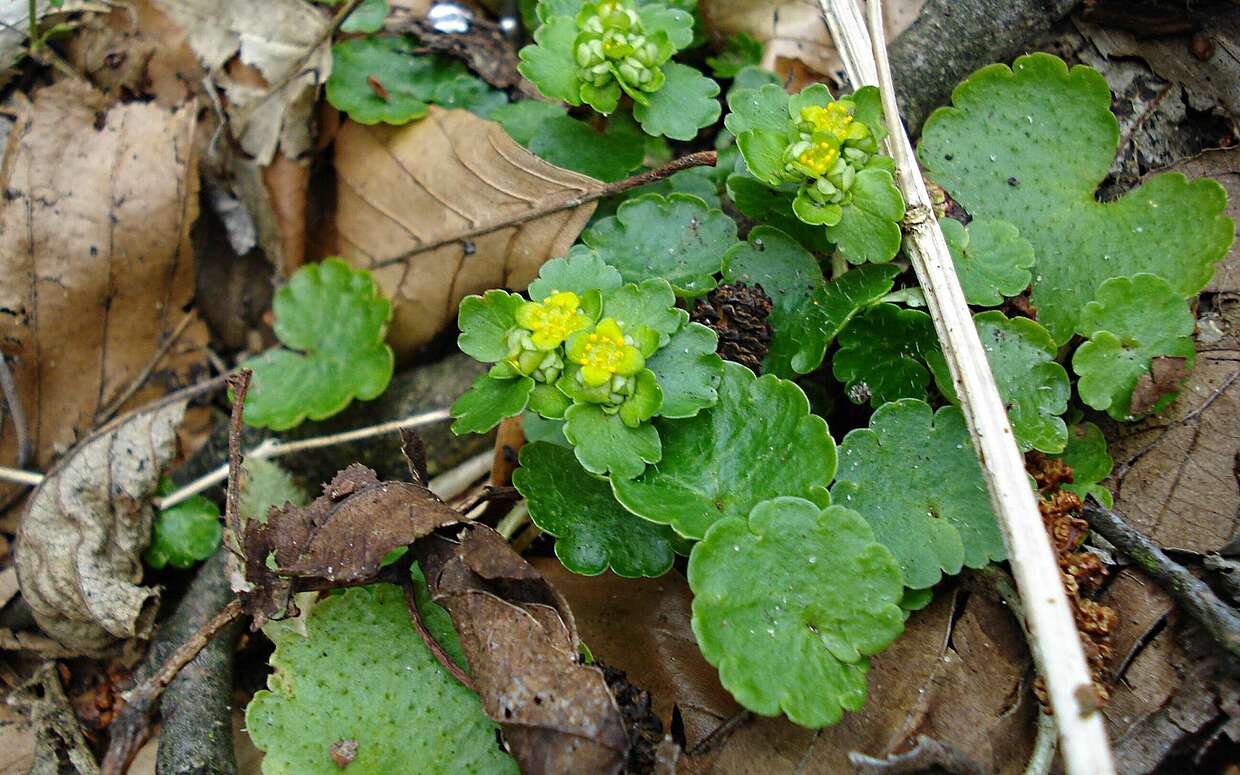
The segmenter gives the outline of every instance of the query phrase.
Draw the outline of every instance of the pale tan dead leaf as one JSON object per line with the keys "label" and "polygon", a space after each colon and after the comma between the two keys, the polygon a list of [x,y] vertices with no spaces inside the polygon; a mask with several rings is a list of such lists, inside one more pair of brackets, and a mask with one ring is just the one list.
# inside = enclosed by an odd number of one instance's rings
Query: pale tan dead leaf
{"label": "pale tan dead leaf", "polygon": [[[316,88],[330,75],[331,57],[325,34],[329,21],[327,16],[301,0],[266,0],[260,4],[245,0],[154,0],[165,13],[189,33],[189,43],[206,71],[223,93],[230,119],[229,129],[247,155],[262,167],[270,163],[278,147],[290,158],[297,158],[311,148],[313,136],[311,120]],[[247,79],[235,78],[225,66],[236,57],[240,63],[255,68],[266,82],[258,86]],[[274,94],[269,94],[270,87],[285,84]]]}
{"label": "pale tan dead leaf", "polygon": [[51,470],[29,499],[17,536],[16,561],[22,593],[42,630],[65,646],[86,653],[98,653],[117,640],[149,636],[159,600],[159,589],[139,586],[143,573],[142,554],[149,542],[154,510],[150,502],[163,470],[176,454],[176,430],[185,413],[187,399],[175,399],[159,403],[151,410],[122,418],[91,436]]}
{"label": "pale tan dead leaf", "polygon": [[[102,95],[79,83],[65,82],[41,91],[20,117],[7,148],[2,175],[6,196],[0,210],[0,343],[10,360],[34,449],[33,465],[43,469],[106,417],[100,416],[154,363],[151,379],[120,408],[132,408],[192,380],[205,365],[206,326],[192,318],[162,358],[156,357],[186,316],[194,292],[193,256],[188,233],[197,213],[197,173],[192,151],[194,112],[187,108],[172,113],[152,104],[130,104],[109,109]],[[0,428],[0,463],[14,464],[17,445],[12,421]]]}
{"label": "pale tan dead leaf", "polygon": [[34,743],[34,731],[28,717],[18,713],[6,703],[0,703],[0,775],[27,775],[33,763]]}
{"label": "pale tan dead leaf", "polygon": [[38,668],[30,680],[7,698],[9,705],[25,711],[29,716],[34,738],[30,775],[57,775],[61,773],[76,773],[80,775],[98,775],[99,768],[81,729],[79,722],[66,696],[54,662],[47,662]]}
{"label": "pale tan dead leaf", "polygon": [[496,123],[485,121],[464,110],[444,110],[432,107],[426,119],[400,127],[347,123],[341,128],[334,148],[337,183],[337,229],[341,256],[357,267],[371,268],[395,308],[387,339],[399,358],[408,358],[440,331],[455,323],[458,303],[464,296],[494,288],[523,289],[546,260],[566,253],[596,206],[581,199],[604,188],[600,181],[552,166],[524,150]]}
{"label": "pale tan dead leaf", "polygon": [[[763,66],[772,70],[776,69],[777,59],[799,60],[822,76],[834,78],[842,68],[840,57],[831,41],[817,0],[702,0],[700,7],[709,29],[720,35],[746,33],[764,44]],[[913,22],[925,0],[887,0],[884,4],[884,22],[889,42]]]}

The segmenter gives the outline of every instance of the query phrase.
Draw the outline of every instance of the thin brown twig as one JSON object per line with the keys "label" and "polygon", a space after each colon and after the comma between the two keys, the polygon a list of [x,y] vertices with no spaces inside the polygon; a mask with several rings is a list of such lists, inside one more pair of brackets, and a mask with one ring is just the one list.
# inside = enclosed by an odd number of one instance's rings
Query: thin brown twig
{"label": "thin brown twig", "polygon": [[171,348],[189,326],[196,318],[195,313],[187,313],[161,344],[152,357],[125,389],[104,408],[95,415],[95,423],[107,421],[143,386]]}
{"label": "thin brown twig", "polygon": [[[570,209],[650,183],[661,180],[686,169],[701,166],[714,166],[717,162],[717,151],[701,151],[682,156],[661,167],[606,185],[598,189],[530,209],[518,217],[504,223],[504,227],[517,226],[561,210]],[[372,270],[405,262],[414,256],[446,245],[469,240],[496,231],[496,226],[485,225],[456,235],[435,241],[420,244],[413,250],[391,258],[376,262],[368,268]]]}
{"label": "thin brown twig", "polygon": [[720,746],[740,727],[754,718],[754,714],[746,709],[741,709],[724,721],[685,754],[690,757],[698,757],[706,755]]}
{"label": "thin brown twig", "polygon": [[16,468],[22,469],[29,463],[33,455],[33,447],[29,434],[27,421],[16,384],[9,366],[7,357],[0,353],[0,389],[3,393],[8,412],[14,426],[14,433],[17,444],[17,451]]}
{"label": "thin brown twig", "polygon": [[[120,711],[132,718],[136,715],[149,716],[165,690],[184,666],[191,662],[221,630],[241,616],[243,609],[240,600],[234,599],[229,603],[172,653],[157,671],[128,694],[125,707]],[[102,775],[123,775],[133,756],[144,741],[147,725],[119,724],[113,723],[113,728],[134,730],[132,734],[127,734],[111,740],[103,762]]]}
{"label": "thin brown twig", "polygon": [[412,577],[407,574],[403,574],[401,583],[407,608],[412,622],[419,636],[440,664],[464,686],[472,691],[477,692],[476,684],[451,658],[426,628],[416,604],[416,597]]}
{"label": "thin brown twig", "polygon": [[1081,513],[1092,529],[1129,557],[1191,615],[1200,622],[1206,631],[1235,658],[1240,658],[1240,614],[1217,597],[1207,584],[1194,576],[1188,569],[1168,557],[1158,545],[1132,527],[1119,515],[1097,502],[1091,497],[1085,503]]}
{"label": "thin brown twig", "polygon": [[232,533],[235,544],[234,550],[240,547],[241,537],[241,528],[239,512],[239,491],[242,461],[241,440],[245,399],[251,381],[252,371],[248,369],[242,369],[237,374],[230,376],[228,382],[234,393],[234,397],[228,437],[228,478],[226,492],[226,503],[225,522]]}

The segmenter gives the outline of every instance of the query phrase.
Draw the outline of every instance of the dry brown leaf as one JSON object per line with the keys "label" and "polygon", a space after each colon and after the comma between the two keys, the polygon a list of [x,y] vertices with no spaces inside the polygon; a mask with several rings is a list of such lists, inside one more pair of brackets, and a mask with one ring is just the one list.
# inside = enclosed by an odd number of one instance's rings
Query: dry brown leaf
{"label": "dry brown leaf", "polygon": [[6,703],[0,702],[0,775],[28,775],[33,764],[34,744],[34,732],[28,717],[19,714]]}
{"label": "dry brown leaf", "polygon": [[376,277],[395,308],[387,339],[400,359],[407,359],[442,330],[455,323],[459,301],[466,295],[500,287],[521,289],[535,276],[542,263],[567,251],[595,209],[594,202],[581,203],[582,197],[601,191],[604,183],[550,165],[521,148],[498,124],[482,120],[467,111],[431,108],[428,117],[402,127],[345,123],[336,140],[335,163],[338,181],[337,229],[341,254],[355,267],[374,268]]}
{"label": "dry brown leaf", "polygon": [[[43,469],[95,426],[103,410],[128,389],[148,366],[155,363],[149,384],[126,401],[122,409],[142,405],[171,387],[191,382],[205,366],[206,328],[195,319],[165,354],[156,362],[161,347],[183,320],[194,293],[193,256],[188,233],[197,214],[197,174],[191,146],[195,120],[192,109],[170,112],[150,103],[108,107],[103,96],[78,82],[65,82],[41,91],[10,137],[2,174],[6,195],[0,215],[0,335],[0,344],[10,359],[34,449],[32,464]],[[0,461],[11,465],[17,458],[17,445],[12,423],[6,420],[0,433]]]}
{"label": "dry brown leaf", "polygon": [[531,562],[568,600],[583,639],[597,659],[627,672],[630,682],[651,694],[654,709],[668,729],[672,722],[674,708],[678,708],[684,727],[686,749],[691,749],[740,708],[719,682],[717,672],[702,656],[690,627],[692,594],[684,577],[674,570],[656,579],[623,579],[610,573],[594,578],[570,573],[555,558],[536,558]]}
{"label": "dry brown leaf", "polygon": [[[746,33],[764,44],[763,67],[776,70],[777,58],[800,61],[821,75],[836,78],[843,66],[838,52],[831,41],[817,0],[703,0],[699,6],[709,29],[720,35]],[[887,40],[891,41],[913,22],[925,0],[885,0],[884,5],[884,22]]]}
{"label": "dry brown leaf", "polygon": [[119,420],[92,435],[52,469],[30,497],[17,535],[16,562],[22,593],[41,629],[65,646],[86,653],[98,653],[116,640],[149,636],[159,600],[159,589],[139,586],[143,573],[141,556],[149,542],[154,513],[150,501],[157,488],[161,473],[176,454],[176,429],[185,414],[187,399],[177,399],[156,404],[152,409]]}
{"label": "dry brown leaf", "polygon": [[486,714],[501,725],[506,739],[523,772],[533,775],[560,773],[618,773],[629,748],[622,718],[599,668],[577,663],[579,640],[572,613],[562,595],[491,529],[481,525],[467,525],[458,543],[432,535],[413,548],[427,579],[432,597],[450,611]]}
{"label": "dry brown leaf", "polygon": [[925,609],[911,615],[903,635],[872,660],[867,701],[861,710],[846,714],[840,723],[817,732],[796,726],[782,718],[757,720],[736,731],[713,761],[701,762],[691,771],[696,775],[829,775],[853,771],[849,753],[854,751],[879,758],[908,749],[920,734],[944,742],[992,773],[1022,773],[1033,745],[1036,708],[1030,689],[1030,658],[1019,626],[1005,607],[980,589],[969,594],[959,612],[957,595],[946,589]]}
{"label": "dry brown leaf", "polygon": [[34,733],[34,743],[30,775],[55,775],[72,772],[81,775],[98,775],[99,769],[63,688],[54,662],[47,662],[38,668],[29,681],[7,699],[10,705],[24,709],[29,713]]}

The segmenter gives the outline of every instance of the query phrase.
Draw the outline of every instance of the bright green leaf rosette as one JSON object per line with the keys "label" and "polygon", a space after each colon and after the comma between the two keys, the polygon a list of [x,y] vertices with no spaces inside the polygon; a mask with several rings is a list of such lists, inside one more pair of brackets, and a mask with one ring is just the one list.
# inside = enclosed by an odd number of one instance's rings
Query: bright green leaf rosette
{"label": "bright green leaf rosette", "polygon": [[585,470],[593,473],[632,478],[661,457],[660,436],[650,421],[656,416],[689,417],[714,403],[722,370],[714,332],[688,320],[688,314],[676,307],[675,293],[664,279],[651,279],[625,285],[619,272],[591,251],[583,249],[547,263],[529,289],[531,300],[499,289],[463,299],[459,309],[459,349],[481,362],[495,364],[452,407],[454,433],[486,432],[503,420],[529,409],[544,419],[565,420],[563,432]]}
{"label": "bright green leaf rosette", "polygon": [[850,263],[888,262],[898,253],[901,240],[900,222],[905,212],[904,199],[894,184],[892,159],[877,153],[884,134],[879,93],[875,87],[866,87],[847,98],[835,100],[824,84],[813,84],[792,97],[777,85],[768,84],[760,88],[734,91],[727,96],[731,112],[724,123],[737,139],[737,144],[750,174],[769,186],[796,189],[792,210],[806,224],[826,227],[827,236]]}
{"label": "bright green leaf rosette", "polygon": [[633,0],[605,0],[589,2],[551,0],[538,3],[539,26],[534,34],[534,43],[521,49],[519,71],[546,96],[573,105],[587,104],[602,115],[615,112],[624,94],[635,103],[634,115],[648,134],[689,141],[699,128],[713,123],[719,116],[718,85],[692,68],[669,61],[673,55],[693,42],[693,15],[659,2],[638,3]]}
{"label": "bright green leaf rosette", "polygon": [[[220,521],[220,510],[216,504],[203,496],[195,495],[179,504],[159,511],[153,524],[151,542],[144,556],[145,563],[154,570],[169,566],[180,569],[188,569],[198,562],[209,558],[219,546],[223,533]],[[160,489],[160,494],[167,494],[174,489],[170,480],[165,480]]]}
{"label": "bright green leaf rosette", "polygon": [[[269,775],[330,775],[342,771],[331,755],[332,744],[346,740],[357,741],[357,751],[347,770],[364,775],[383,775],[416,771],[422,775],[455,775],[462,773],[517,775],[519,767],[496,743],[497,725],[484,715],[479,698],[443,668],[414,630],[400,588],[384,584],[341,591],[318,602],[306,618],[304,635],[291,629],[278,633],[267,690],[258,691],[246,709],[246,726],[256,746],[265,752],[263,771]],[[415,577],[415,589],[421,587],[417,607],[432,634],[454,657],[460,650],[446,613],[431,601]]]}
{"label": "bright green leaf rosette", "polygon": [[385,391],[394,371],[394,354],[385,343],[386,325],[391,315],[390,303],[381,295],[369,271],[353,269],[340,259],[334,258],[302,267],[276,294],[273,301],[274,331],[282,345],[245,362],[242,366],[254,370],[243,417],[248,425],[281,430],[292,428],[306,419],[322,420],[343,410],[353,399],[372,400]]}
{"label": "bright green leaf rosette", "polygon": [[[1183,359],[1185,369],[1191,369],[1195,355],[1192,339],[1195,321],[1192,311],[1177,291],[1163,278],[1149,273],[1109,279],[1099,287],[1094,300],[1085,306],[1077,323],[1077,333],[1089,339],[1073,354],[1072,367],[1079,376],[1078,391],[1082,400],[1095,409],[1107,411],[1116,421],[1136,420],[1131,397],[1139,379],[1150,372],[1152,359],[1162,357]],[[1142,414],[1159,411],[1170,403],[1178,394],[1171,389]]]}
{"label": "bright green leaf rosette", "polygon": [[873,528],[876,538],[896,556],[903,570],[905,586],[917,589],[932,587],[944,574],[957,574],[964,565],[975,569],[1005,558],[1005,547],[990,502],[984,479],[960,409],[945,406],[936,413],[924,401],[905,399],[881,405],[871,417],[869,426],[847,433],[840,447],[840,468],[831,494],[835,503],[860,512]]}
{"label": "bright green leaf rosette", "polygon": [[656,423],[663,448],[663,459],[636,478],[612,478],[612,486],[618,500],[632,512],[655,523],[670,525],[679,535],[697,541],[717,519],[746,516],[758,502],[782,495],[793,495],[825,504],[828,500],[826,489],[835,471],[835,445],[822,418],[811,414],[808,398],[797,384],[769,375],[758,378],[746,367],[726,361],[717,404],[688,420],[661,420]]}
{"label": "bright green leaf rosette", "polygon": [[651,523],[632,514],[616,501],[606,480],[592,475],[583,469],[570,449],[545,442],[525,444],[520,453],[520,466],[513,474],[513,485],[525,496],[532,521],[546,533],[556,538],[555,553],[565,567],[574,573],[591,576],[601,574],[609,568],[619,576],[626,578],[657,577],[668,571],[674,561],[673,534],[669,528]]}
{"label": "bright green leaf rosette", "polygon": [[1051,54],[1037,53],[1016,58],[1011,67],[999,63],[979,69],[953,91],[952,106],[939,108],[926,121],[917,155],[928,176],[940,185],[976,219],[999,219],[1012,223],[1033,246],[1037,261],[1031,301],[1038,310],[1038,319],[1060,345],[1069,341],[1084,307],[1108,278],[1147,273],[1161,275],[1183,299],[1202,290],[1234,239],[1235,225],[1225,214],[1227,195],[1217,180],[1188,180],[1178,172],[1154,175],[1113,202],[1099,202],[1095,190],[1108,175],[1120,141],[1119,123],[1111,111],[1111,95],[1103,75],[1085,66],[1069,67]]}
{"label": "bright green leaf rosette", "polygon": [[746,517],[730,517],[716,522],[691,552],[687,578],[693,591],[692,626],[704,658],[719,669],[721,682],[745,708],[771,717],[783,712],[794,722],[814,729],[839,722],[845,710],[858,710],[865,701],[868,657],[882,650],[902,633],[905,616],[899,605],[903,591],[900,568],[892,554],[878,542],[866,521],[856,512],[837,505],[824,508],[801,498],[780,497],[757,504]]}

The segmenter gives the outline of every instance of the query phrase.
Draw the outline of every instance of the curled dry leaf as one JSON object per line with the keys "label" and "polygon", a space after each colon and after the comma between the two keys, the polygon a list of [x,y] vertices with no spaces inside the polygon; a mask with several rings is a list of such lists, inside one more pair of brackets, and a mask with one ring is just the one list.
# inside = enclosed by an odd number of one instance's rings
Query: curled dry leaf
{"label": "curled dry leaf", "polygon": [[[243,547],[246,560],[246,579],[253,587],[246,602],[257,628],[271,618],[281,618],[289,607],[294,579],[342,587],[372,579],[391,550],[409,545],[438,528],[460,521],[461,516],[423,486],[402,482],[381,482],[372,470],[355,463],[337,474],[318,498],[304,508],[285,503],[283,508],[272,507],[265,520],[249,519],[244,530]],[[269,557],[275,565],[269,568]]]}
{"label": "curled dry leaf", "polygon": [[[31,437],[34,466],[44,468],[96,425],[144,371],[153,365],[150,384],[134,393],[120,408],[136,407],[193,378],[205,365],[206,326],[193,319],[161,358],[161,349],[181,324],[194,293],[193,254],[188,232],[197,215],[197,171],[192,149],[195,115],[188,107],[172,113],[153,104],[134,103],[108,108],[105,97],[79,82],[67,81],[43,90],[21,115],[11,134],[2,173],[5,195],[0,217],[0,341],[11,363]],[[11,466],[17,459],[17,442],[11,421],[0,430],[0,461]]]}
{"label": "curled dry leaf", "polygon": [[186,411],[187,399],[176,399],[122,419],[91,436],[51,470],[29,499],[17,536],[16,561],[22,593],[40,627],[66,647],[85,653],[98,653],[117,640],[149,636],[159,600],[159,589],[138,586],[143,574],[142,555],[149,541],[154,514],[150,501],[156,491],[161,473],[176,453],[176,430]]}
{"label": "curled dry leaf", "polygon": [[498,534],[483,525],[467,525],[459,542],[431,536],[413,550],[427,578],[432,597],[447,608],[459,633],[486,714],[502,725],[509,746],[523,773],[618,773],[629,749],[621,715],[599,669],[577,663],[579,639],[572,613],[563,597]]}
{"label": "curled dry leaf", "polygon": [[566,252],[594,211],[594,202],[582,202],[604,188],[600,181],[551,166],[522,148],[496,123],[485,121],[464,110],[444,110],[432,106],[426,119],[399,127],[345,123],[337,137],[335,163],[338,181],[338,229],[340,254],[353,265],[371,269],[395,308],[388,339],[399,360],[408,358],[440,331],[455,324],[458,304],[466,295],[500,287],[520,289],[535,277],[542,263]]}

